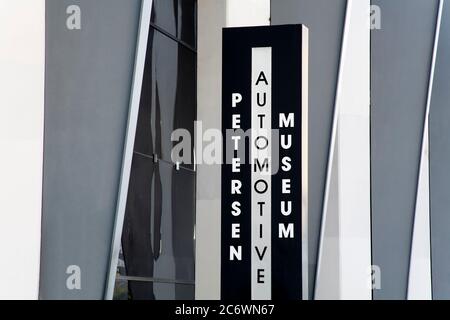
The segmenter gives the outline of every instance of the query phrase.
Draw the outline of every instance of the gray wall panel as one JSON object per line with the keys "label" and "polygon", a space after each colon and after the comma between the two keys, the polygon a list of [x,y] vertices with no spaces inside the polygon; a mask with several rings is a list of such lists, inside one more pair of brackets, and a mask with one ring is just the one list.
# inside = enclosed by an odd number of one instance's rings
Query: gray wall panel
{"label": "gray wall panel", "polygon": [[438,6],[438,0],[373,0],[372,4],[380,6],[382,15],[381,30],[373,30],[372,35],[371,89],[372,111],[371,131],[372,139],[372,218],[373,264],[381,267],[381,290],[374,290],[374,299],[405,299],[406,295],[418,175],[419,163],[427,94]]}
{"label": "gray wall panel", "polygon": [[[44,174],[42,238],[40,296],[44,299],[103,299],[109,257],[127,117],[141,0],[80,0],[75,2],[67,0],[48,0],[46,12],[46,88]],[[66,27],[66,8],[74,3],[81,7],[82,29],[69,31]],[[81,267],[81,290],[68,290],[66,286],[66,269],[70,264]]]}
{"label": "gray wall panel", "polygon": [[322,211],[330,142],[332,121],[333,116],[343,30],[344,25],[347,0],[271,0],[271,10],[272,24],[285,24],[302,23],[308,26],[310,34],[310,66],[309,93],[310,101],[309,120],[310,136],[309,149],[309,245],[309,288],[311,297],[314,289],[314,282]]}
{"label": "gray wall panel", "polygon": [[450,252],[448,248],[450,243],[450,216],[449,212],[450,204],[450,142],[449,138],[450,120],[450,92],[449,88],[450,80],[450,6],[447,0],[443,7],[441,30],[437,55],[436,66],[430,112],[430,191],[431,225],[432,279],[433,299],[450,299]]}

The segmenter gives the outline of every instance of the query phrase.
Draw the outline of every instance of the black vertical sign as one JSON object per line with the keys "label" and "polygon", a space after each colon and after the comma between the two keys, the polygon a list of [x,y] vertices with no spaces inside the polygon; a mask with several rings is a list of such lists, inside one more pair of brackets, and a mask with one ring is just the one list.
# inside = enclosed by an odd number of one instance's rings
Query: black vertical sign
{"label": "black vertical sign", "polygon": [[223,80],[222,103],[222,131],[224,137],[222,175],[221,297],[226,300],[241,299],[277,300],[286,299],[302,299],[306,290],[307,253],[301,250],[306,247],[303,221],[307,215],[307,73],[308,33],[307,28],[301,25],[280,26],[229,28],[223,30]]}

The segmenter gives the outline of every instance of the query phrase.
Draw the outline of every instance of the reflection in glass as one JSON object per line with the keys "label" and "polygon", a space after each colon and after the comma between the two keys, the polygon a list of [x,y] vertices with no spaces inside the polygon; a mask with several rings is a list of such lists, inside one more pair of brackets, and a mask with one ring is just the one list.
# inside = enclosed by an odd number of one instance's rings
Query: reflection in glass
{"label": "reflection in glass", "polygon": [[166,32],[175,37],[176,37],[177,33],[177,18],[178,4],[178,0],[153,0],[152,18],[151,21],[153,24],[162,29]]}
{"label": "reflection in glass", "polygon": [[[152,300],[157,299],[194,299],[195,261],[195,176],[193,160],[194,126],[196,118],[196,52],[194,51],[196,34],[196,0],[153,0],[152,25],[150,29],[133,157],[122,237],[122,244],[114,297],[120,299]],[[171,140],[174,129],[186,129],[190,134],[190,159],[177,170],[171,155],[174,144]]]}
{"label": "reflection in glass", "polygon": [[[158,154],[158,157],[168,162],[172,162],[171,152],[174,144],[171,140],[172,132],[176,129],[185,129],[189,131],[191,138],[191,151],[193,150],[194,136],[194,122],[196,118],[196,54],[152,28],[149,36],[149,47],[145,69],[136,137],[135,146],[135,151],[149,155]],[[193,170],[193,157],[191,152],[190,162],[184,165]]]}
{"label": "reflection in glass", "polygon": [[[135,153],[133,161],[126,212],[122,237],[122,245],[124,265],[123,271],[126,276],[174,280],[183,282],[194,281],[195,272],[194,265],[195,258],[194,249],[195,191],[195,173],[185,169],[176,170],[173,165],[162,161],[155,163],[151,157]],[[143,282],[131,281],[128,285],[128,293],[131,299],[155,299],[155,284],[151,282]],[[194,298],[193,286],[173,284],[173,299],[181,299]]]}
{"label": "reflection in glass", "polygon": [[196,27],[197,5],[197,0],[153,0],[152,23],[154,26],[173,37],[183,42],[192,48],[196,48]]}
{"label": "reflection in glass", "polygon": [[178,0],[178,26],[177,35],[180,40],[195,48],[196,46],[196,13],[197,9],[196,4],[197,0]]}
{"label": "reflection in glass", "polygon": [[[155,294],[154,293],[155,300],[174,300],[176,295],[176,288],[185,288],[184,292],[187,294],[184,296],[180,296],[179,300],[193,300],[192,295],[194,284],[178,284],[158,282],[154,281],[156,282],[152,282],[154,288]],[[114,300],[129,300],[130,298],[129,288],[140,284],[140,282],[120,278],[116,280],[116,290],[114,296]]]}

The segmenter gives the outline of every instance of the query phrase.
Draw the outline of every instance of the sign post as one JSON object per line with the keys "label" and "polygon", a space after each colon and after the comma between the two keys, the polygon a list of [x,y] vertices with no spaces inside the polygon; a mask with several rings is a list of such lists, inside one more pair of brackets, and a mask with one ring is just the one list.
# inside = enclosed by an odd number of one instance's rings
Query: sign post
{"label": "sign post", "polygon": [[223,80],[222,103],[222,129],[224,138],[222,174],[222,208],[221,298],[225,300],[243,299],[266,300],[299,300],[307,297],[307,259],[308,119],[308,29],[302,25],[287,25],[283,26],[228,28],[223,30]]}

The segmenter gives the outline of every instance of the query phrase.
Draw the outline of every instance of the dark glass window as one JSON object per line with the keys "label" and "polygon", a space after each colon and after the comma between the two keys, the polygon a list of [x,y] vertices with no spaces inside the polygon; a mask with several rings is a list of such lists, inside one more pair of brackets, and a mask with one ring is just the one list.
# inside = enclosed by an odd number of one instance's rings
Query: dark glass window
{"label": "dark glass window", "polygon": [[174,37],[180,41],[193,48],[196,48],[196,37],[197,27],[196,23],[197,19],[197,0],[153,0],[152,23],[153,26],[162,32]]}
{"label": "dark glass window", "polygon": [[152,19],[152,24],[157,27],[164,30],[166,32],[175,37],[177,36],[177,23],[178,17],[177,13],[178,9],[178,0],[153,0]]}
{"label": "dark glass window", "polygon": [[188,44],[193,47],[196,47],[196,32],[197,28],[196,24],[197,18],[197,5],[196,0],[178,0],[178,26],[177,35],[180,40]]}
{"label": "dark glass window", "polygon": [[[141,100],[135,146],[135,151],[149,155],[158,154],[158,157],[166,161],[172,161],[171,153],[174,144],[171,139],[172,132],[176,129],[184,129],[189,131],[190,135],[194,138],[194,122],[196,118],[196,53],[154,29],[151,29],[149,39],[149,47]],[[185,166],[192,169],[193,156]],[[193,148],[194,139],[191,139],[191,151]]]}
{"label": "dark glass window", "polygon": [[[195,172],[184,169],[176,170],[173,165],[162,161],[155,163],[153,158],[137,154],[133,160],[125,218],[122,237],[122,254],[124,263],[123,268],[119,270],[121,275],[128,283],[128,296],[133,299],[189,299],[194,299],[195,252],[194,247],[195,203]],[[160,287],[154,285],[161,282],[167,285]],[[132,281],[137,278],[141,278],[141,281]]]}
{"label": "dark glass window", "polygon": [[150,29],[134,151],[122,237],[122,248],[116,282],[115,299],[194,299],[195,263],[195,190],[196,174],[194,170],[193,159],[177,168],[171,157],[173,145],[170,134],[176,129],[186,129],[191,135],[191,156],[194,142],[194,122],[196,118],[196,6],[196,0],[154,0],[154,10]]}

